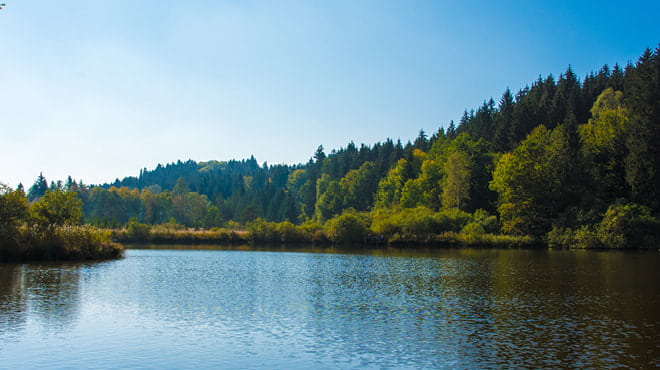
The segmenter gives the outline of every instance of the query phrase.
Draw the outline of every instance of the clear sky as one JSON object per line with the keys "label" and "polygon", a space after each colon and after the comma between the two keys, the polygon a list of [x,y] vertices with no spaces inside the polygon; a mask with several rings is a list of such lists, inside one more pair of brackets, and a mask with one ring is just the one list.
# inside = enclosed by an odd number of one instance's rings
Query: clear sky
{"label": "clear sky", "polygon": [[329,152],[351,142],[370,144],[389,139],[413,140],[422,129],[431,134],[492,96],[497,101],[507,86],[515,92],[542,75],[560,75],[570,64],[580,78],[606,64],[634,62],[646,47],[655,48],[660,41],[660,1],[468,1],[368,0],[326,1],[120,0],[110,1],[82,0],[4,0],[8,4],[0,12],[0,181],[14,187],[21,181],[28,188],[42,170],[47,180],[64,180],[68,175],[92,185],[138,174],[140,169],[180,160],[239,160],[254,155],[260,163],[305,163],[320,144]]}

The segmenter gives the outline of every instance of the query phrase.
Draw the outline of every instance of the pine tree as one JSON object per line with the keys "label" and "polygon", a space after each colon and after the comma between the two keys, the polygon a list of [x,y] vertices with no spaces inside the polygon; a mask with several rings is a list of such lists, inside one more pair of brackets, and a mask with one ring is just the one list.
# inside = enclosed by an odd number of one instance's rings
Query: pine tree
{"label": "pine tree", "polygon": [[45,194],[48,189],[48,184],[45,178],[42,173],[40,173],[34,184],[30,188],[28,191],[28,200],[31,202],[37,200],[45,195]]}
{"label": "pine tree", "polygon": [[627,144],[628,150],[628,155],[626,159],[626,179],[631,188],[633,200],[657,211],[660,207],[660,144],[660,91],[660,46],[654,51],[646,50],[635,66],[631,66],[626,70],[624,102],[630,113],[630,133]]}
{"label": "pine tree", "polygon": [[494,115],[494,133],[492,141],[494,152],[502,152],[509,151],[512,147],[512,143],[509,134],[514,118],[513,114],[515,102],[514,103],[514,98],[509,88],[507,88],[500,99],[497,112]]}
{"label": "pine tree", "polygon": [[448,126],[446,131],[446,135],[448,139],[452,140],[456,137],[457,133],[456,130],[456,126],[453,120],[451,120],[449,126]]}

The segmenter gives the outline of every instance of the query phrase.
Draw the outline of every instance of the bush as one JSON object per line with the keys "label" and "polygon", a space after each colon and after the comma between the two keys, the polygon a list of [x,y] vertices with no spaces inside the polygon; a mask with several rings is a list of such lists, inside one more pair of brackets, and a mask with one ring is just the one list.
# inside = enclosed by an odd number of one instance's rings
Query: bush
{"label": "bush", "polygon": [[499,222],[496,216],[490,214],[486,211],[482,209],[478,209],[473,213],[471,222],[477,223],[483,229],[484,233],[489,233],[493,234],[499,232],[500,228]]}
{"label": "bush", "polygon": [[439,229],[443,231],[449,231],[458,232],[469,223],[472,219],[472,215],[466,212],[460,210],[456,208],[442,210],[438,215]]}
{"label": "bush", "polygon": [[444,231],[442,219],[437,213],[426,207],[420,206],[415,208],[405,209],[399,213],[397,219],[401,232],[403,238],[410,240],[428,242],[433,234],[434,234]]}
{"label": "bush", "polygon": [[369,221],[368,217],[364,214],[358,213],[350,210],[338,216],[336,216],[326,222],[325,227],[326,233],[328,237],[333,243],[342,244],[352,244],[365,243],[368,235]]}
{"label": "bush", "polygon": [[127,228],[127,234],[131,239],[140,241],[144,241],[148,239],[151,233],[151,226],[144,224],[138,222],[137,218],[133,217],[128,223]]}
{"label": "bush", "polygon": [[656,248],[659,240],[660,221],[652,216],[649,208],[633,203],[621,205],[611,205],[606,212],[596,231],[598,238],[603,245],[608,248]]}
{"label": "bush", "polygon": [[272,242],[279,241],[280,238],[276,229],[276,223],[267,221],[261,218],[258,218],[253,221],[248,222],[246,225],[249,235],[250,241],[255,242]]}
{"label": "bush", "polygon": [[297,226],[288,221],[278,223],[266,221],[260,217],[255,220],[247,223],[248,234],[250,242],[283,243],[310,243],[315,241],[315,234],[316,230],[320,230],[320,226],[312,226],[309,223],[301,226]]}
{"label": "bush", "polygon": [[565,228],[561,227],[553,226],[552,230],[546,235],[546,240],[549,247],[554,248],[559,248],[570,247],[576,244],[575,239],[575,234],[573,230],[569,228]]}
{"label": "bush", "polygon": [[397,214],[400,210],[395,211],[390,209],[378,209],[373,212],[371,218],[371,224],[370,229],[373,234],[385,236],[386,235],[390,236],[399,233],[401,229],[398,219],[396,219]]}
{"label": "bush", "polygon": [[599,248],[603,248],[604,246],[602,242],[597,235],[590,227],[585,225],[576,231],[574,235],[574,247],[579,248],[592,249]]}
{"label": "bush", "polygon": [[577,230],[555,227],[547,234],[547,242],[550,247],[593,248],[609,248],[613,249],[632,248],[656,248],[660,239],[659,235],[660,225],[659,220],[651,215],[649,208],[636,204],[615,204],[610,206],[603,216],[601,221],[594,227],[586,224]]}
{"label": "bush", "polygon": [[276,224],[275,229],[279,236],[279,240],[283,243],[297,243],[309,241],[311,237],[307,235],[303,229],[299,227],[288,221],[284,221]]}

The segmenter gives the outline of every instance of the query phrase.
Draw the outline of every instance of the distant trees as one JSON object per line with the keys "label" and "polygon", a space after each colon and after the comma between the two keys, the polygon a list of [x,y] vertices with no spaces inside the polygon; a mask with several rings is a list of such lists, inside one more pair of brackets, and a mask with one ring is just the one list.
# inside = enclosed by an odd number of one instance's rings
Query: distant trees
{"label": "distant trees", "polygon": [[[601,240],[604,235],[615,235],[607,230],[638,230],[635,225],[652,225],[660,210],[660,91],[660,49],[645,51],[638,61],[624,68],[604,66],[580,80],[570,66],[557,77],[540,77],[517,93],[507,88],[498,101],[487,99],[478,108],[465,111],[459,122],[431,134],[422,130],[412,142],[387,140],[370,146],[352,143],[328,153],[320,145],[305,165],[260,165],[254,157],[243,160],[198,162],[183,161],[141,170],[140,175],[100,186],[86,186],[71,179],[49,184],[41,173],[26,195],[34,205],[42,199],[52,203],[60,190],[76,194],[83,204],[83,217],[87,223],[115,227],[143,224],[172,224],[197,228],[250,225],[261,235],[279,235],[277,240],[308,239],[319,233],[336,241],[356,238],[345,238],[350,222],[358,222],[360,239],[364,230],[390,237],[428,241],[442,233],[464,233],[472,242],[497,228],[505,234],[528,235],[560,245],[613,245]],[[626,231],[626,243],[643,243]]]}

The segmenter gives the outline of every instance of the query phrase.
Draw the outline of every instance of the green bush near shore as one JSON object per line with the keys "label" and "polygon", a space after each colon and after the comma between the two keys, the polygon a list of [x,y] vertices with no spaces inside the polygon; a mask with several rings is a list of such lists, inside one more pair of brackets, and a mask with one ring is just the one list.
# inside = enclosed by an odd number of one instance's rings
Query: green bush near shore
{"label": "green bush near shore", "polygon": [[258,219],[247,224],[248,239],[253,243],[308,243],[318,245],[330,244],[341,245],[383,245],[457,247],[520,248],[535,248],[544,246],[543,242],[530,236],[518,236],[494,234],[498,227],[496,218],[481,210],[471,214],[455,210],[436,212],[424,207],[414,209],[377,211],[369,213],[350,210],[330,219],[323,225],[310,221],[297,226],[289,222],[276,223]]}
{"label": "green bush near shore", "polygon": [[650,249],[657,248],[660,237],[660,220],[652,215],[649,208],[633,203],[614,204],[609,207],[598,224],[594,225],[585,225],[577,229],[554,227],[547,235],[547,242],[550,247],[560,248],[564,247],[588,249]]}

